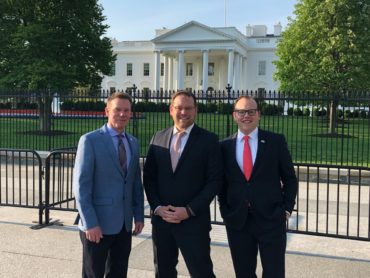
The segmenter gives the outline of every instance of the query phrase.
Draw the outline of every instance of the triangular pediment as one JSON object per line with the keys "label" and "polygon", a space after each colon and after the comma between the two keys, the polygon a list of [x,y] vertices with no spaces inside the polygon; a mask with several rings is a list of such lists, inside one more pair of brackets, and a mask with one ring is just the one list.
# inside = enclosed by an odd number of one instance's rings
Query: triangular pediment
{"label": "triangular pediment", "polygon": [[215,29],[199,23],[195,21],[190,22],[185,24],[164,34],[157,37],[152,40],[153,43],[168,43],[175,42],[196,41],[200,42],[205,41],[225,41],[236,40],[231,36]]}

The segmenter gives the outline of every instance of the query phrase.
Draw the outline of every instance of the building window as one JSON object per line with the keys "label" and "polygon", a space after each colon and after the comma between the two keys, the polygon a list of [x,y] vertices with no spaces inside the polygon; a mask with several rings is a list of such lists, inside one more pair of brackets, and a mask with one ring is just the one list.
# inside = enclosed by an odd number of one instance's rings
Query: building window
{"label": "building window", "polygon": [[192,93],[192,88],[191,87],[187,87],[185,90],[188,92]]}
{"label": "building window", "polygon": [[164,63],[161,63],[160,68],[160,75],[163,76],[164,76]]}
{"label": "building window", "polygon": [[132,63],[127,63],[126,66],[126,72],[127,76],[132,76]]}
{"label": "building window", "polygon": [[116,88],[115,87],[111,87],[109,88],[110,94],[111,94],[115,92],[116,90]]}
{"label": "building window", "polygon": [[208,63],[208,76],[214,76],[214,73],[215,67],[214,63]]}
{"label": "building window", "polygon": [[149,76],[150,73],[149,68],[149,63],[144,63],[143,66],[143,75],[145,76]]}
{"label": "building window", "polygon": [[259,61],[258,64],[258,74],[259,76],[263,76],[266,75],[266,61]]}
{"label": "building window", "polygon": [[271,41],[268,39],[256,39],[256,42],[259,43],[268,43]]}
{"label": "building window", "polygon": [[116,72],[116,66],[115,61],[112,65],[111,72],[111,76],[115,76]]}
{"label": "building window", "polygon": [[193,64],[191,63],[186,63],[186,76],[192,76],[193,74]]}

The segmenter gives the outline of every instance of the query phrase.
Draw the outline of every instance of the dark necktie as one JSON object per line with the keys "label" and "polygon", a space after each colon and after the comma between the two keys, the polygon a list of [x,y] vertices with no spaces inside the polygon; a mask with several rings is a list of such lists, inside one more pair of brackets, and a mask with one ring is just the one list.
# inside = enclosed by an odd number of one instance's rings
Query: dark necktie
{"label": "dark necktie", "polygon": [[177,134],[176,140],[174,144],[173,143],[173,148],[172,148],[170,153],[171,157],[171,162],[173,171],[175,171],[176,167],[180,157],[181,143],[181,138],[187,133],[183,132],[181,132]]}
{"label": "dark necktie", "polygon": [[123,140],[124,137],[123,134],[119,134],[118,136],[117,134],[118,140],[118,149],[119,159],[120,165],[125,175],[126,175],[127,169],[127,156],[125,146]]}
{"label": "dark necktie", "polygon": [[249,140],[249,136],[245,135],[247,136],[244,136],[244,141],[243,160],[243,171],[246,178],[248,180],[250,179],[253,167],[253,163],[252,158],[250,147],[248,140]]}

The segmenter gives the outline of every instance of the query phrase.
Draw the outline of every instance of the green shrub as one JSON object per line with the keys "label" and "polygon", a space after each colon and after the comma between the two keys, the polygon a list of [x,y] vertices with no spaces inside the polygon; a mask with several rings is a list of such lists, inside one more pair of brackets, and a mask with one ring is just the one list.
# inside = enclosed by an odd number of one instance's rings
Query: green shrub
{"label": "green shrub", "polygon": [[10,102],[5,102],[7,103],[0,103],[0,109],[11,109],[12,106]]}
{"label": "green shrub", "polygon": [[220,103],[218,108],[218,112],[221,114],[231,115],[230,114],[232,113],[233,109],[233,104],[229,103]]}
{"label": "green shrub", "polygon": [[365,110],[361,110],[360,113],[360,117],[364,119],[368,118],[367,117],[367,113],[368,114]]}
{"label": "green shrub", "polygon": [[349,110],[345,110],[344,114],[345,118],[352,118],[353,117],[353,113]]}
{"label": "green shrub", "polygon": [[304,108],[303,111],[303,116],[310,116],[311,113],[309,108]]}
{"label": "green shrub", "polygon": [[295,116],[302,116],[303,114],[302,110],[300,110],[302,109],[298,107],[296,108],[295,108],[293,112]]}
{"label": "green shrub", "polygon": [[313,115],[318,117],[322,116],[326,116],[326,110],[323,108],[314,108],[313,113]]}
{"label": "green shrub", "polygon": [[294,108],[293,107],[289,107],[287,111],[287,114],[290,116],[292,116],[294,111]]}
{"label": "green shrub", "polygon": [[360,111],[356,109],[356,110],[353,111],[353,117],[355,118],[359,118],[360,114]]}
{"label": "green shrub", "polygon": [[344,114],[343,111],[344,110],[339,109],[337,111],[336,109],[336,114],[338,118],[342,118]]}

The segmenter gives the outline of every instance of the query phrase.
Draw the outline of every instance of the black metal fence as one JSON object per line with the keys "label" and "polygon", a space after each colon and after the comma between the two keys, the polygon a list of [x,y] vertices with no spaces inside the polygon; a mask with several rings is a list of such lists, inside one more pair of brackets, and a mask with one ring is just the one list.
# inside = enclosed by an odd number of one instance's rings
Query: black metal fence
{"label": "black metal fence", "polygon": [[[299,187],[296,205],[288,224],[289,232],[370,241],[370,168],[328,165],[294,164],[299,181]],[[53,224],[59,220],[51,220],[50,216],[53,210],[77,211],[72,188],[73,169],[75,155],[75,151],[55,151],[47,155],[43,165],[39,156],[32,151],[6,150],[0,150],[1,160],[0,193],[0,205],[38,208],[38,224],[32,228],[39,228]],[[212,224],[223,224],[216,200],[211,203]],[[145,201],[145,216],[150,217],[149,205]]]}
{"label": "black metal fence", "polygon": [[[45,194],[43,183],[43,169],[41,157],[38,153],[32,150],[10,149],[4,149],[0,148],[0,206],[8,206],[32,208],[40,208],[43,206]],[[42,210],[38,217],[38,222],[42,224]]]}
{"label": "black metal fence", "polygon": [[[194,92],[199,101],[197,121],[198,124],[218,134],[220,139],[227,137],[237,130],[231,115],[232,104],[239,95],[250,95],[258,98],[261,106],[262,116],[260,124],[261,128],[285,134],[295,163],[300,163],[370,167],[370,92],[336,94],[267,92],[263,93],[249,92],[230,91]],[[79,138],[82,134],[100,127],[106,122],[104,112],[105,102],[109,92],[54,92],[0,91],[0,148],[29,149],[49,151],[56,149],[76,146]],[[154,132],[173,124],[168,112],[168,106],[172,92],[136,91],[131,93],[134,100],[133,115],[127,130],[140,139],[141,155],[145,156],[150,139]],[[50,113],[44,113],[50,109]]]}

